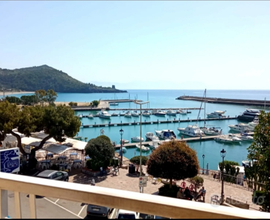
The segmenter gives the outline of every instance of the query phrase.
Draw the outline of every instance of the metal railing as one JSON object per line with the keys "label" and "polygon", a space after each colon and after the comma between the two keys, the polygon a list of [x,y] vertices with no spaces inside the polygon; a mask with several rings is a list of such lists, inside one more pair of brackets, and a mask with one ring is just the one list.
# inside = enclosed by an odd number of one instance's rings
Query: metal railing
{"label": "metal railing", "polygon": [[[226,218],[265,218],[270,219],[270,213],[248,210],[217,205],[197,202],[149,194],[128,191],[88,185],[54,180],[50,180],[16,174],[0,173],[0,188],[2,193],[5,190],[14,192],[14,218],[22,218],[21,209],[20,193],[24,193],[29,194],[29,213],[31,218],[37,218],[36,195],[67,200],[80,203],[91,204],[124,209],[152,215],[162,216],[172,218]],[[3,209],[5,201],[1,200],[0,216],[3,218]]]}

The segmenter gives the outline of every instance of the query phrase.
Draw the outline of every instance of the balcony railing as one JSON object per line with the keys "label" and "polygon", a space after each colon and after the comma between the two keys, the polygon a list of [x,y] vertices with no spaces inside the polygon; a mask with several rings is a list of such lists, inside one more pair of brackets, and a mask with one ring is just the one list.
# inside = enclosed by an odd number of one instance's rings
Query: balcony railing
{"label": "balcony railing", "polygon": [[[172,218],[212,218],[216,219],[221,218],[265,218],[270,219],[270,213],[223,206],[184,200],[160,196],[115,189],[68,182],[43,179],[35,177],[24,176],[16,174],[0,173],[0,188],[2,193],[6,190],[14,192],[14,216],[10,215],[11,217],[18,218],[22,218],[21,202],[20,197],[20,193],[24,193],[29,194],[29,216],[32,218],[37,218],[37,212],[36,199],[35,195],[63,199],[75,202],[90,204],[94,204],[104,206],[136,211],[137,212]],[[2,198],[0,202],[1,203],[0,216],[4,218],[3,208],[6,201]]]}

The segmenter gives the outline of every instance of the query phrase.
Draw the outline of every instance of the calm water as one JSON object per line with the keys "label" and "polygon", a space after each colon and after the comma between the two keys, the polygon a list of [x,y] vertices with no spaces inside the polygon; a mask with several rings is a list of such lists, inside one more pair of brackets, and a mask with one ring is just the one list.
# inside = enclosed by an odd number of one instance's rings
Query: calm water
{"label": "calm water", "polygon": [[[138,99],[144,101],[150,101],[142,107],[159,108],[200,108],[201,102],[194,101],[176,100],[176,98],[183,95],[198,96],[203,96],[204,90],[127,90],[129,93],[97,93],[93,94],[77,93],[57,93],[58,96],[56,101],[63,102],[90,102],[94,100],[117,99]],[[188,143],[190,147],[196,151],[201,167],[203,167],[203,162],[202,155],[205,154],[204,165],[205,169],[208,162],[208,168],[216,170],[221,159],[220,152],[224,147],[227,153],[225,160],[235,161],[241,164],[241,161],[246,159],[247,155],[247,148],[251,143],[245,142],[238,144],[224,144],[213,141],[199,141]],[[229,98],[249,99],[262,100],[270,100],[270,90],[207,90],[206,97]],[[101,134],[101,129],[103,129],[105,135],[109,137],[113,141],[119,144],[121,138],[119,130],[121,129],[120,125],[113,127],[87,128],[81,128],[77,135],[89,140],[98,136]],[[247,108],[251,106],[231,105],[207,103],[206,110],[202,110],[199,116],[203,118],[204,114],[212,112],[216,110],[226,110],[225,116],[236,116],[242,113]],[[177,127],[186,127],[189,123],[194,125],[194,122],[170,123],[162,124],[142,125],[142,137],[145,139],[146,132],[164,129],[173,129],[178,139],[180,136]],[[126,118],[122,116],[116,116],[109,119],[102,119],[95,117],[92,119],[84,118],[80,120],[84,125],[121,122],[127,122],[140,121],[140,117]],[[142,120],[151,121],[160,120],[175,119],[193,119],[198,117],[199,110],[191,110],[191,113],[186,115],[169,116],[159,117],[161,116],[142,117]],[[131,137],[140,136],[140,126],[136,125],[122,127],[124,131],[123,138],[131,141]],[[222,128],[225,135],[229,132],[228,124],[237,124],[238,120],[223,120],[221,121],[215,121],[207,122],[208,125],[218,126]],[[119,103],[119,106],[111,106],[109,113],[121,112],[113,109],[122,108],[140,108],[135,103]],[[141,154],[135,147],[127,150],[123,155],[129,159],[135,155]],[[74,114],[89,114],[89,111],[78,111]],[[30,95],[28,94],[15,94],[11,96]],[[147,152],[143,152],[142,155],[149,155],[151,151]],[[204,122],[199,122],[198,125],[202,126]],[[95,114],[97,112],[90,112]]]}

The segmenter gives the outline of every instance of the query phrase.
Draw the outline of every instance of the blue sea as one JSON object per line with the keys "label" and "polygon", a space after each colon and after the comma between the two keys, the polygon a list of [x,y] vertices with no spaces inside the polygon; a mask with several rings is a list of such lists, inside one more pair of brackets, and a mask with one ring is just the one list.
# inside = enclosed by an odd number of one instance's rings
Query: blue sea
{"label": "blue sea", "polygon": [[[136,99],[144,101],[149,101],[149,103],[142,106],[142,108],[197,108],[204,107],[201,102],[196,101],[176,100],[177,97],[184,95],[195,96],[199,96],[203,97],[204,90],[127,90],[127,93],[59,93],[56,102],[90,102],[94,100],[116,99]],[[206,141],[188,142],[188,145],[197,152],[198,159],[201,167],[207,167],[213,170],[217,170],[218,164],[222,159],[219,152],[224,148],[227,151],[225,160],[236,161],[241,165],[241,161],[247,159],[247,147],[251,144],[243,142],[240,144],[223,144],[212,141]],[[121,138],[119,130],[122,128],[124,131],[122,138],[131,141],[131,137],[140,136],[140,125],[118,126],[87,128],[81,128],[77,135],[87,139],[87,141],[100,135],[103,129],[104,135],[108,136],[111,140],[119,144]],[[159,117],[161,116],[142,117],[142,120],[151,121],[173,119],[196,119],[198,116],[202,118],[208,113],[218,110],[226,110],[225,116],[236,116],[240,114],[247,108],[258,108],[250,106],[219,104],[207,103],[204,110],[199,113],[199,110],[191,110],[191,113],[186,115],[169,116]],[[270,90],[206,90],[206,97],[242,99],[265,100],[270,100]],[[178,139],[180,136],[177,127],[186,127],[189,123],[194,125],[194,122],[182,122],[180,123],[169,123],[142,125],[142,136],[145,140],[145,132],[154,132],[155,130],[170,129],[174,131]],[[140,121],[140,117],[126,118],[122,116],[116,116],[109,119],[101,119],[95,116],[93,119],[85,118],[81,119],[82,124],[86,125],[107,123]],[[208,125],[218,126],[222,128],[224,135],[230,131],[228,125],[240,123],[236,120],[224,120],[220,121],[215,121],[207,122]],[[120,112],[117,108],[140,108],[134,103],[119,103],[119,106],[110,106],[109,113]],[[129,159],[141,153],[135,148],[130,148],[122,155]],[[85,115],[90,113],[94,114],[98,112],[82,111],[75,111],[76,115],[82,114]],[[13,94],[9,96],[15,96],[19,97],[23,95],[30,95],[28,94]],[[151,151],[147,152],[143,152],[142,155],[150,155]],[[199,122],[198,125],[203,127],[203,122]],[[205,155],[204,162],[202,157],[203,153]]]}

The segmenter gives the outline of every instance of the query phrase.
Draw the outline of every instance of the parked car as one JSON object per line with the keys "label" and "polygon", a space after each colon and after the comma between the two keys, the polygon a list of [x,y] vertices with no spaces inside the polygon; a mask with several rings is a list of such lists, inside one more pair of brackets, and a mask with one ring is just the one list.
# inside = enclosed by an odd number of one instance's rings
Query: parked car
{"label": "parked car", "polygon": [[122,209],[120,209],[117,211],[116,218],[117,219],[139,219],[140,215],[140,213],[133,211],[126,210]]}
{"label": "parked car", "polygon": [[69,179],[69,175],[68,173],[64,171],[50,170],[44,170],[37,174],[37,177],[48,179],[60,180],[64,181],[68,181]]}
{"label": "parked car", "polygon": [[112,209],[108,207],[101,206],[90,204],[88,204],[87,209],[87,216],[92,217],[101,217],[108,218],[108,215],[111,213]]}

